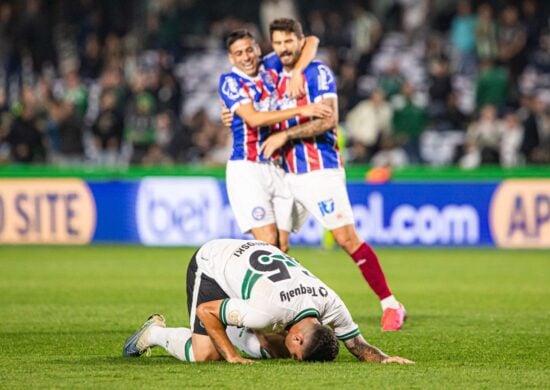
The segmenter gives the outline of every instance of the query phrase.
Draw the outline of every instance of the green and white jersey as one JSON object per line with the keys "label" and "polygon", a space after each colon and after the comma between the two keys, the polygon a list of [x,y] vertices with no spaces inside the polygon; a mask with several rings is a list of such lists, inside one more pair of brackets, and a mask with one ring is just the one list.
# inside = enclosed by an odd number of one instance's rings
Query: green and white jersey
{"label": "green and white jersey", "polygon": [[251,240],[220,239],[211,241],[202,246],[196,256],[198,271],[215,280],[229,297],[223,301],[220,310],[220,319],[224,324],[255,329],[267,329],[279,332],[306,317],[318,317],[323,324],[332,327],[340,340],[347,340],[360,334],[358,327],[353,321],[348,310],[343,302],[334,291],[304,268],[293,258],[282,252],[277,248],[264,242]]}

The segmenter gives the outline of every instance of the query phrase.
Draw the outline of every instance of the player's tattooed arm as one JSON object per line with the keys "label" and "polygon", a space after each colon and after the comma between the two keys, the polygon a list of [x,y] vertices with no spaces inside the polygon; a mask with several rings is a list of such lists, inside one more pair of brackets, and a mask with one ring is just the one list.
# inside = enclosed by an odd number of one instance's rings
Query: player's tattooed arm
{"label": "player's tattooed arm", "polygon": [[197,315],[203,324],[213,344],[223,358],[230,363],[251,363],[254,361],[242,357],[231,343],[225,331],[225,328],[219,317],[220,307],[223,300],[215,300],[217,301],[205,302],[198,306],[196,311]]}
{"label": "player's tattooed arm", "polygon": [[360,335],[359,335],[351,339],[345,341],[344,343],[347,349],[355,356],[360,360],[370,362],[382,362],[383,359],[389,357],[379,349],[367,343],[365,339]]}
{"label": "player's tattooed arm", "polygon": [[275,151],[281,147],[290,140],[296,139],[313,137],[334,128],[338,124],[337,105],[336,99],[327,99],[322,102],[323,104],[331,108],[331,116],[311,120],[305,123],[292,127],[287,130],[274,133],[263,143],[260,149],[262,151],[265,158],[271,157]]}
{"label": "player's tattooed arm", "polygon": [[363,337],[360,335],[344,342],[344,343],[348,350],[361,361],[369,362],[388,363],[410,364],[414,364],[413,361],[396,356],[389,356],[387,355],[379,349],[367,343]]}

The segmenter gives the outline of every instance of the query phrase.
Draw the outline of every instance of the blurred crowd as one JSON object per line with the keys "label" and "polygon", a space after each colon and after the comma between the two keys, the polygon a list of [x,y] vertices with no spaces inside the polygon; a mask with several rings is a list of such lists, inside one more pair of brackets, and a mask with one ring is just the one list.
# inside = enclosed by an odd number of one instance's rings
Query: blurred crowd
{"label": "blurred crowd", "polygon": [[267,26],[275,17],[288,16],[302,21],[306,32],[321,38],[320,55],[336,72],[339,97],[339,118],[346,159],[352,163],[399,166],[420,163],[436,165],[455,164],[471,169],[483,164],[517,165],[550,163],[550,35],[549,4],[543,1],[391,0],[352,1],[234,0],[100,0],[14,1],[0,0],[0,163],[28,163],[120,165],[162,165],[178,163],[224,164],[231,149],[231,133],[220,124],[217,91],[218,75],[228,68],[223,41],[228,31],[245,26],[254,31],[265,53],[269,51]]}

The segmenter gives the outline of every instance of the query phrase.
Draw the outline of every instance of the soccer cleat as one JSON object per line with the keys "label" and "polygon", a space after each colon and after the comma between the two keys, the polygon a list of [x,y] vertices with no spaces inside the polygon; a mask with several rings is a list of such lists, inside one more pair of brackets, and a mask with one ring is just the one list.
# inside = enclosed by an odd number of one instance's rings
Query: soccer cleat
{"label": "soccer cleat", "polygon": [[139,357],[145,352],[150,350],[149,337],[151,329],[154,326],[166,327],[165,323],[165,319],[162,314],[152,314],[143,325],[142,327],[126,339],[123,349],[123,356],[128,357]]}
{"label": "soccer cleat", "polygon": [[407,313],[403,305],[399,302],[399,309],[388,308],[384,310],[381,322],[382,324],[382,331],[395,331],[400,330],[407,316]]}

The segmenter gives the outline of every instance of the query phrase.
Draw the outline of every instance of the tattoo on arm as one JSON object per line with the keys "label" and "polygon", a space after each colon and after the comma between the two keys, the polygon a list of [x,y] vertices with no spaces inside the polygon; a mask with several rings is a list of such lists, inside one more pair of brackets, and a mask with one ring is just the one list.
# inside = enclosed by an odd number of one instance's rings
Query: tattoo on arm
{"label": "tattoo on arm", "polygon": [[305,123],[292,127],[286,131],[288,139],[293,139],[313,137],[323,133],[329,129],[333,127],[333,121],[330,119],[315,119]]}
{"label": "tattoo on arm", "polygon": [[377,348],[367,343],[361,335],[360,335],[352,339],[345,341],[345,345],[350,352],[354,355],[360,360],[368,362],[380,362],[388,356]]}

